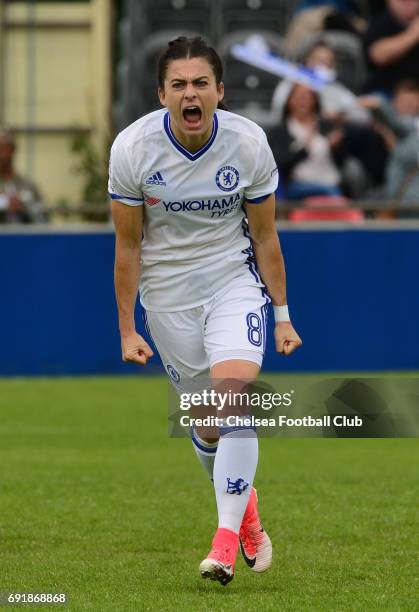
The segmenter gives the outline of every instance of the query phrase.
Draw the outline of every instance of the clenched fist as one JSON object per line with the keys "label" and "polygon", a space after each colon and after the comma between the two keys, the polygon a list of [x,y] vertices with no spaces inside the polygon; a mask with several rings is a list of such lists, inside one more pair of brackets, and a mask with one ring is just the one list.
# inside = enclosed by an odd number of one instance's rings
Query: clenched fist
{"label": "clenched fist", "polygon": [[147,342],[143,338],[143,337],[136,332],[132,332],[132,333],[121,338],[122,358],[123,362],[133,362],[142,365],[146,365],[149,359],[153,356],[153,352]]}
{"label": "clenched fist", "polygon": [[276,351],[285,355],[289,355],[295,351],[298,347],[302,345],[302,341],[294,329],[291,323],[282,321],[276,323],[274,333],[275,335]]}

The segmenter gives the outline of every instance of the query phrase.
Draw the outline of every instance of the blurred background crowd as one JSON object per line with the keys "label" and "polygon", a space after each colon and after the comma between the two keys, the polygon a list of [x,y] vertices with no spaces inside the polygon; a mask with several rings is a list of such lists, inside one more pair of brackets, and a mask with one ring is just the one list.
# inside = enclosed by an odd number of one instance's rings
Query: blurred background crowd
{"label": "blurred background crowd", "polygon": [[[4,223],[62,222],[67,220],[108,221],[107,162],[110,143],[116,133],[138,117],[158,107],[155,71],[157,58],[169,39],[182,35],[203,34],[219,52],[225,64],[226,103],[229,109],[257,121],[265,130],[280,169],[280,183],[277,194],[278,214],[295,222],[325,219],[359,222],[366,218],[383,219],[419,217],[419,0],[335,0],[327,2],[316,0],[103,0],[55,2],[44,0],[0,0],[0,221]],[[307,78],[282,78],[238,59],[232,51],[238,43],[298,65],[298,71],[319,85],[307,85]]]}

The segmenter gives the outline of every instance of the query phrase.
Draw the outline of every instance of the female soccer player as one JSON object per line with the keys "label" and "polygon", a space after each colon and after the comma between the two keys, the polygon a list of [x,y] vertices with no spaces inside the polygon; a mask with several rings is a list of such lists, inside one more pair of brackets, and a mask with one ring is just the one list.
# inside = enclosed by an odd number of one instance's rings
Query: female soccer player
{"label": "female soccer player", "polygon": [[[151,348],[135,329],[134,310],[138,288],[150,333],[168,374],[179,392],[184,382],[210,372],[211,380],[255,380],[261,367],[265,342],[267,304],[272,300],[275,314],[275,338],[277,351],[288,356],[302,343],[291,324],[287,308],[284,264],[274,220],[278,171],[263,130],[251,121],[222,109],[224,93],[222,64],[216,52],[201,39],[180,37],[169,43],[158,64],[158,94],[164,108],[140,118],[117,136],[111,151],[109,187],[116,233],[115,282],[123,360],[145,365],[153,354]],[[219,519],[211,550],[200,566],[201,575],[226,584],[232,579],[239,543],[246,561],[254,571],[263,571],[271,565],[272,545],[260,522],[253,483],[258,459],[258,444],[255,430],[221,426],[218,440],[206,438],[194,429],[192,439],[199,458],[213,480]]]}

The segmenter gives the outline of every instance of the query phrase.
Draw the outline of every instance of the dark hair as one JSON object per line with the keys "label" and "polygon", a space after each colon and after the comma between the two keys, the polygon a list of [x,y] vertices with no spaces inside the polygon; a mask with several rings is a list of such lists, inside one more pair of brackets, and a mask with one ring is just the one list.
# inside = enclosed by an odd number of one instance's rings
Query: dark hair
{"label": "dark hair", "polygon": [[[203,38],[198,36],[189,38],[184,35],[170,41],[166,49],[159,58],[158,63],[158,84],[160,88],[164,88],[164,83],[169,63],[174,60],[180,59],[201,57],[206,59],[210,65],[213,71],[217,86],[222,82],[223,72],[223,65],[221,60],[214,48],[210,46]],[[217,107],[224,110],[228,110],[221,100]]]}
{"label": "dark hair", "polygon": [[397,94],[401,92],[419,93],[419,82],[413,79],[404,79],[399,81],[396,85],[394,89],[394,94]]}

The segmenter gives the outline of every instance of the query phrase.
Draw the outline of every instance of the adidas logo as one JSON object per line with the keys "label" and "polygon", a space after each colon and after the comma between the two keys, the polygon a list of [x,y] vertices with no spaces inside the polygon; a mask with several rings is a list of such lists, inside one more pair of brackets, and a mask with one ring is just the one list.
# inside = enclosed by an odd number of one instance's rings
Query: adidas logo
{"label": "adidas logo", "polygon": [[161,173],[159,172],[158,172],[154,174],[150,176],[149,176],[145,182],[148,185],[153,185],[166,186],[166,182],[165,182]]}

